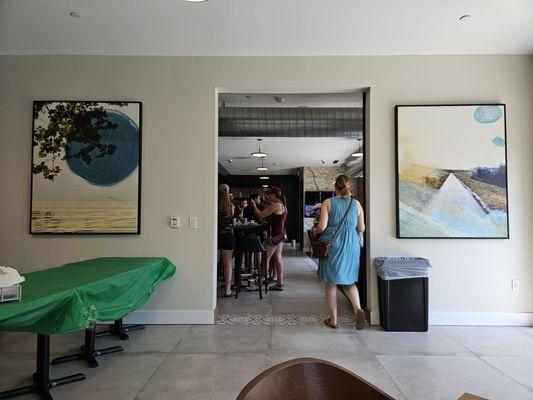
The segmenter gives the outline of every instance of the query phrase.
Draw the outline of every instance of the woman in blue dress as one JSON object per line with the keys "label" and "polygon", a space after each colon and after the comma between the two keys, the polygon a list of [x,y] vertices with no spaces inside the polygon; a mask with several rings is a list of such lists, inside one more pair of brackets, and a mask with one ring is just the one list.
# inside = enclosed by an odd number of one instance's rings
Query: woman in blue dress
{"label": "woman in blue dress", "polygon": [[[326,285],[325,292],[326,302],[330,311],[330,317],[323,323],[332,328],[337,328],[337,285],[343,285],[345,293],[350,300],[355,313],[356,329],[363,329],[366,324],[365,314],[361,307],[358,289],[355,285],[359,277],[360,244],[358,234],[362,234],[365,229],[363,210],[359,202],[352,198],[350,177],[341,175],[336,178],[335,187],[336,196],[323,202],[317,228],[317,233],[321,233],[320,240],[327,243],[332,239],[338,226],[338,232],[331,244],[328,257],[320,259],[319,266],[319,276],[324,280]],[[349,209],[345,219],[339,227],[342,218],[349,206]]]}

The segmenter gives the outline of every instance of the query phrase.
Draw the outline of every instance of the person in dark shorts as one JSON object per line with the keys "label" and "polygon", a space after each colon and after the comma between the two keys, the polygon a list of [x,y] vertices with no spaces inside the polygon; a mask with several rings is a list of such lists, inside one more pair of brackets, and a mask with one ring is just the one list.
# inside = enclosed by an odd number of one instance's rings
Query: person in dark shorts
{"label": "person in dark shorts", "polygon": [[283,278],[283,271],[284,269],[282,257],[283,244],[286,238],[286,233],[285,224],[287,215],[286,199],[279,187],[271,187],[265,194],[269,204],[263,211],[260,211],[254,200],[250,201],[254,207],[254,211],[257,218],[262,219],[269,217],[269,236],[266,242],[267,256],[267,264],[275,269],[277,280],[275,284],[268,289],[282,292],[284,283]]}
{"label": "person in dark shorts", "polygon": [[229,186],[225,184],[219,185],[218,202],[218,246],[218,257],[222,265],[224,274],[225,288],[224,297],[230,297],[234,294],[231,290],[232,274],[232,262],[233,252],[235,248],[235,237],[232,225],[232,218],[235,211],[234,206],[230,199],[229,192]]}

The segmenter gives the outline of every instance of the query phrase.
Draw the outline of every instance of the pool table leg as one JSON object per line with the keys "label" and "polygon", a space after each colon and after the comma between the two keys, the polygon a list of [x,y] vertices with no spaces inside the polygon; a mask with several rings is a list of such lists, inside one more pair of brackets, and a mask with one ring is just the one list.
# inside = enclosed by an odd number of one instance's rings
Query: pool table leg
{"label": "pool table leg", "polygon": [[108,325],[109,330],[95,333],[95,337],[97,338],[111,335],[119,337],[122,340],[128,340],[129,338],[128,332],[145,329],[145,325],[138,324],[134,325],[124,325],[122,319],[118,319],[112,324]]}
{"label": "pool table leg", "polygon": [[85,375],[80,373],[69,376],[51,380],[49,377],[50,351],[50,336],[38,334],[37,339],[36,371],[33,377],[34,384],[30,386],[3,392],[0,392],[0,400],[7,399],[30,393],[37,393],[42,399],[49,400],[54,400],[50,393],[50,389],[57,386],[85,379]]}
{"label": "pool table leg", "polygon": [[85,343],[82,349],[82,353],[66,356],[60,357],[53,360],[51,364],[55,365],[66,362],[77,360],[86,360],[91,368],[98,367],[98,363],[96,357],[107,354],[123,351],[123,348],[120,346],[113,346],[108,348],[100,349],[95,349],[95,324],[91,324],[90,326],[85,329]]}

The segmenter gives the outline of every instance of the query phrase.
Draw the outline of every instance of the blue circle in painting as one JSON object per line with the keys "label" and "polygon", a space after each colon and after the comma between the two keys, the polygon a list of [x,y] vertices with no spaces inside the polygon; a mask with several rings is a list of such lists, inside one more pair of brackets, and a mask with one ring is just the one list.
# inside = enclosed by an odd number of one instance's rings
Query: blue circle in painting
{"label": "blue circle in painting", "polygon": [[497,121],[501,118],[503,114],[501,108],[498,106],[479,106],[475,111],[474,116],[475,120],[480,123],[487,124],[495,123]]}
{"label": "blue circle in painting", "polygon": [[80,158],[69,158],[69,154],[76,154],[83,148],[84,144],[76,141],[69,141],[67,144],[67,163],[72,172],[84,179],[90,183],[99,186],[111,186],[125,179],[137,168],[139,159],[139,130],[137,124],[125,114],[119,111],[107,109],[106,112],[109,121],[117,125],[116,129],[103,129],[99,131],[101,144],[112,144],[116,145],[116,149],[114,153],[100,158],[95,157],[101,152],[96,148],[90,153],[92,161],[88,164]]}

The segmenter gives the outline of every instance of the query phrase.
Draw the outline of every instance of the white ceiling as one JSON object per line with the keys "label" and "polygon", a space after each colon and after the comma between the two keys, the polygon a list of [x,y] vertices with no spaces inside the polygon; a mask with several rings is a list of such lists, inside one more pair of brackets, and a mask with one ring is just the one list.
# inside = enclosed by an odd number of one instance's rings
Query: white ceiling
{"label": "white ceiling", "polygon": [[[212,0],[202,3],[187,3],[182,0],[0,0],[0,54],[53,54],[182,55],[249,55],[442,54],[533,54],[533,0],[226,0]],[[473,17],[465,22],[458,22],[459,16],[470,13]],[[80,12],[83,16],[77,19],[68,15],[72,11]]]}
{"label": "white ceiling", "polygon": [[[362,108],[362,92],[352,92],[350,93],[294,94],[266,94],[262,93],[250,94],[241,94],[227,93],[219,95],[219,102],[224,102],[226,107],[272,107],[285,108],[304,107],[327,108]],[[274,97],[280,97],[285,100],[278,103]]]}
{"label": "white ceiling", "polygon": [[[272,175],[295,174],[297,168],[305,166],[333,166],[332,161],[339,160],[338,167],[358,148],[358,142],[352,138],[323,138],[317,137],[295,138],[280,137],[270,138],[264,138],[261,143],[261,150],[269,154],[263,164],[271,169],[267,172],[260,172],[255,169],[261,164],[260,160],[251,157],[252,152],[257,151],[258,145],[257,138],[247,137],[220,137],[218,146],[219,156],[219,163],[232,175]],[[226,162],[231,159],[231,163]],[[324,165],[321,160],[325,161]],[[278,163],[277,167],[274,163]]]}

